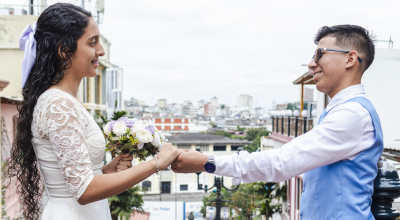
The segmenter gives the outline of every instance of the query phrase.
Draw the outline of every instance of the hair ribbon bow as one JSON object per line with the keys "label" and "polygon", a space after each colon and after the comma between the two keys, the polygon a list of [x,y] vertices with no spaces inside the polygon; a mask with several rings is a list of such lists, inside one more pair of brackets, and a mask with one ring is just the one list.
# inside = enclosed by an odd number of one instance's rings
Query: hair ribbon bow
{"label": "hair ribbon bow", "polygon": [[25,50],[24,54],[24,58],[22,64],[21,86],[21,88],[23,88],[28,78],[35,61],[36,57],[36,41],[34,37],[36,30],[37,24],[36,20],[33,24],[33,26],[29,25],[24,29],[19,38],[19,43],[20,51],[21,51]]}

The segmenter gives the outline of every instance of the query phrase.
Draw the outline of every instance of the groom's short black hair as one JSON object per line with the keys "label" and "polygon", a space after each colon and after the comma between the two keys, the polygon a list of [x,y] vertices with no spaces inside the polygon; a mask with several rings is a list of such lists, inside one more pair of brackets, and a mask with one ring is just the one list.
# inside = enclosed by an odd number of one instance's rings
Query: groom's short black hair
{"label": "groom's short black hair", "polygon": [[324,26],[319,29],[314,39],[315,44],[319,45],[318,44],[321,39],[327,36],[334,37],[336,39],[335,44],[340,47],[347,50],[353,50],[358,52],[361,58],[365,64],[365,68],[363,71],[367,70],[372,63],[374,59],[375,51],[375,47],[374,42],[376,37],[366,29],[360,26],[347,24],[347,25]]}

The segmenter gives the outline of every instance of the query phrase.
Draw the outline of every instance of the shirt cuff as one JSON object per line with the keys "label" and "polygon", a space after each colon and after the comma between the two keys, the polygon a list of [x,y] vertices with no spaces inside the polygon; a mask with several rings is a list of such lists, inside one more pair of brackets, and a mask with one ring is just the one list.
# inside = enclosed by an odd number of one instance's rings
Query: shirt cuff
{"label": "shirt cuff", "polygon": [[236,154],[232,155],[214,156],[214,160],[216,165],[216,169],[214,173],[214,174],[222,176],[233,177],[232,182],[233,185],[237,185],[241,183],[242,179],[240,172],[238,168],[240,169],[239,158],[240,160],[239,155]]}

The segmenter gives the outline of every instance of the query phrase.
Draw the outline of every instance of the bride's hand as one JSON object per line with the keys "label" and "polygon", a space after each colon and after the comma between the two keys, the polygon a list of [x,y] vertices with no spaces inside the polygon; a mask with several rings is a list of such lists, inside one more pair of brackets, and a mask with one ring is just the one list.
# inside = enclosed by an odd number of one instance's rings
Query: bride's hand
{"label": "bride's hand", "polygon": [[158,157],[158,162],[159,170],[163,170],[167,168],[179,155],[183,151],[178,149],[171,144],[169,143],[167,143],[162,146],[161,150],[158,154],[157,159]]}
{"label": "bride's hand", "polygon": [[120,155],[116,157],[108,164],[104,166],[103,167],[103,174],[107,174],[119,172],[130,168],[132,165],[133,156],[132,156],[128,154],[120,154]]}

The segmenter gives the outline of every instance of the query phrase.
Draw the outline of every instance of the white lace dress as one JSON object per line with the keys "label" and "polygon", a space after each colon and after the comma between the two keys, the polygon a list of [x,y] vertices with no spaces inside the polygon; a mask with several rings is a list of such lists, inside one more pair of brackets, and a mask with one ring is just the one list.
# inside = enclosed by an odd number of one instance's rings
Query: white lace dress
{"label": "white lace dress", "polygon": [[102,174],[102,170],[105,145],[105,141],[101,131],[91,115],[88,112],[74,97],[58,89],[50,89],[43,93],[39,98],[34,110],[32,126],[33,137],[32,141],[35,151],[45,187],[42,200],[43,206],[42,220],[111,220],[110,212],[108,203],[106,199],[85,205],[80,205],[77,201],[86,190],[95,175]]}

